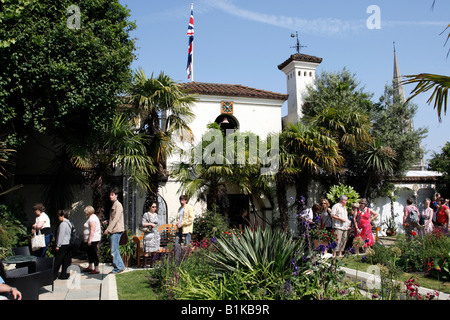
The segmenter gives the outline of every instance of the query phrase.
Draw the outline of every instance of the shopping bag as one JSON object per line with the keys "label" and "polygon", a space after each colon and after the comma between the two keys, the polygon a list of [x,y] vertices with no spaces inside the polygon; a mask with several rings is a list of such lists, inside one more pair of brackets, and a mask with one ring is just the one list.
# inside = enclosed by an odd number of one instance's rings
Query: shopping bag
{"label": "shopping bag", "polygon": [[45,241],[45,235],[41,234],[40,230],[37,235],[36,233],[31,239],[31,243],[32,251],[36,251],[46,246]]}

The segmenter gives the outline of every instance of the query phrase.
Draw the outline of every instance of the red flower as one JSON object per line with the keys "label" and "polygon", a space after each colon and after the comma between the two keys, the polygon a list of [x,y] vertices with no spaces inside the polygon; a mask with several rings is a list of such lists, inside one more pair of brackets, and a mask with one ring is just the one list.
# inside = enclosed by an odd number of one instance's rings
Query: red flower
{"label": "red flower", "polygon": [[414,231],[412,231],[412,235],[415,236],[418,234]]}

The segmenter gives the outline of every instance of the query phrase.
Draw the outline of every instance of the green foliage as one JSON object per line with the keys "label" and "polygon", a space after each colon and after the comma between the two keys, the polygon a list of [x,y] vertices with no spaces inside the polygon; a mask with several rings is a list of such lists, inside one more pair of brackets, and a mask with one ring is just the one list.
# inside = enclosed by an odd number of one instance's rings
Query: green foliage
{"label": "green foliage", "polygon": [[319,251],[309,251],[295,256],[291,263],[294,270],[288,281],[292,287],[291,299],[316,300],[341,298],[341,290],[348,290],[348,286],[344,282],[345,271],[339,270],[337,261],[328,261]]}
{"label": "green foliage", "polygon": [[276,272],[281,275],[285,275],[289,273],[291,260],[294,255],[305,250],[304,245],[302,241],[295,240],[285,232],[278,230],[273,231],[269,228],[262,230],[260,227],[257,231],[253,231],[246,229],[242,235],[233,234],[229,236],[218,238],[215,246],[215,250],[210,253],[209,256],[215,264],[215,269],[220,272],[234,271],[239,270],[245,271],[246,270],[252,271],[258,268],[268,268],[267,270],[271,272]]}
{"label": "green foliage", "polygon": [[0,258],[7,255],[11,254],[11,250],[13,247],[20,246],[22,241],[27,238],[27,228],[23,224],[12,212],[10,208],[6,205],[0,203]]}
{"label": "green foliage", "polygon": [[79,3],[81,24],[81,29],[68,29],[67,22],[72,14],[65,11],[74,2],[68,0],[46,1],[36,0],[20,1],[4,0],[1,5],[0,16],[1,25],[0,34],[0,67],[2,74],[0,81],[0,131],[8,131],[8,144],[13,147],[23,142],[28,130],[54,133],[63,138],[70,136],[83,140],[93,130],[101,130],[101,126],[107,123],[119,104],[118,96],[128,84],[131,76],[129,66],[133,60],[134,42],[128,35],[136,26],[128,21],[129,13],[117,0],[100,1],[88,0]]}
{"label": "green foliage", "polygon": [[[278,149],[271,147],[272,138],[265,141],[251,132],[241,132],[237,131],[226,136],[224,132],[220,130],[217,124],[211,124],[203,135],[200,142],[183,153],[183,160],[175,165],[171,173],[176,180],[181,183],[180,192],[185,194],[189,197],[194,196],[202,199],[207,198],[208,210],[217,210],[223,214],[226,210],[226,205],[223,194],[226,190],[226,185],[232,185],[238,188],[241,193],[251,196],[249,201],[253,201],[252,195],[259,195],[263,194],[270,198],[273,192],[270,182],[274,181],[272,174],[261,174],[263,169],[269,170],[268,165],[277,164]],[[266,162],[261,155],[265,151],[267,156]],[[263,145],[268,146],[264,151]]]}
{"label": "green foliage", "polygon": [[446,281],[450,280],[448,271],[450,266],[450,239],[446,234],[439,230],[435,230],[430,234],[412,237],[410,241],[406,241],[405,237],[402,236],[397,239],[394,246],[389,247],[385,247],[376,243],[366,255],[368,264],[378,264],[386,266],[392,273],[398,268],[404,272],[430,272],[433,277],[438,277],[442,280]]}
{"label": "green foliage", "polygon": [[193,234],[196,234],[203,238],[209,238],[216,237],[226,231],[228,231],[229,227],[224,217],[220,214],[214,211],[207,211],[202,216],[198,216],[194,219]]}
{"label": "green foliage", "polygon": [[312,87],[308,88],[308,96],[303,110],[306,116],[313,116],[319,113],[322,108],[332,106],[336,109],[348,109],[362,111],[366,110],[368,105],[373,104],[370,100],[373,94],[362,90],[365,89],[360,87],[360,83],[356,80],[356,76],[348,70],[344,68],[341,72],[327,72],[325,71],[318,75],[316,81],[316,88]]}
{"label": "green foliage", "polygon": [[[443,182],[445,182],[447,186],[447,190],[449,189],[450,183],[450,142],[446,142],[442,149],[439,153],[434,152],[432,158],[429,163],[431,169],[434,170],[441,172],[443,174],[442,177]],[[448,193],[447,196],[448,198]]]}
{"label": "green foliage", "polygon": [[391,148],[396,155],[394,163],[393,172],[397,175],[402,174],[411,168],[412,165],[417,164],[423,155],[423,151],[420,147],[421,140],[426,136],[427,130],[425,129],[412,127],[412,120],[417,110],[417,106],[411,103],[405,103],[401,101],[399,96],[395,92],[392,86],[386,86],[384,94],[371,111],[371,118],[374,122],[373,129],[373,134],[376,139],[382,142],[382,144]]}
{"label": "green foliage", "polygon": [[330,188],[328,193],[326,195],[327,199],[333,204],[337,203],[340,196],[345,194],[348,198],[347,204],[346,206],[347,210],[351,209],[351,204],[358,202],[360,198],[360,195],[355,190],[352,186],[349,186],[341,184],[342,185],[335,185]]}
{"label": "green foliage", "polygon": [[280,280],[282,276],[276,272],[272,272],[262,266],[250,271],[237,270],[231,273],[226,273],[221,276],[213,275],[200,275],[194,276],[182,270],[180,273],[180,285],[174,288],[175,299],[202,300],[271,300],[280,298]]}
{"label": "green foliage", "polygon": [[[424,73],[414,75],[406,75],[405,78],[404,84],[416,84],[416,87],[411,91],[411,95],[408,100],[414,99],[413,98],[418,95],[424,93],[430,90],[433,90],[433,92],[427,101],[428,104],[430,104],[434,101],[434,109],[436,109],[439,121],[441,121],[441,117],[442,113],[446,116],[447,107],[448,93],[448,89],[450,86],[450,77],[443,75]],[[446,29],[450,28],[449,24]]]}

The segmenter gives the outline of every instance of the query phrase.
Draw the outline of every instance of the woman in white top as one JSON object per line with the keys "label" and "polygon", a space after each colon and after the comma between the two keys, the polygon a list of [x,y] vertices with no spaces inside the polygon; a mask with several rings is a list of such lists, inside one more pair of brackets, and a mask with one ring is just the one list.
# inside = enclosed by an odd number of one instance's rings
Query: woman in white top
{"label": "woman in white top", "polygon": [[350,221],[348,218],[348,214],[347,210],[345,206],[348,200],[348,197],[344,195],[341,195],[338,202],[333,207],[330,215],[333,220],[333,228],[335,231],[337,238],[337,244],[333,251],[333,256],[335,259],[337,251],[339,253],[339,257],[342,257],[348,234],[348,230],[350,229]]}
{"label": "woman in white top", "polygon": [[94,208],[92,206],[88,206],[83,210],[88,218],[84,225],[84,230],[83,234],[84,236],[84,240],[87,244],[87,250],[89,265],[87,268],[83,269],[84,272],[89,272],[89,274],[96,274],[100,272],[99,268],[98,245],[101,239],[101,226],[100,221],[95,212]]}
{"label": "woman in white top", "polygon": [[32,254],[38,257],[45,257],[48,246],[52,239],[53,235],[52,230],[50,224],[50,220],[48,216],[45,212],[45,208],[42,203],[38,203],[33,206],[33,210],[36,215],[35,223],[32,227],[32,231],[33,235],[39,233],[45,235],[45,247],[41,248]]}
{"label": "woman in white top", "polygon": [[423,201],[424,207],[421,212],[421,214],[420,221],[423,223],[419,229],[419,235],[423,235],[422,236],[427,234],[432,233],[433,229],[434,229],[432,220],[433,218],[433,209],[430,207],[431,201],[428,197]]}

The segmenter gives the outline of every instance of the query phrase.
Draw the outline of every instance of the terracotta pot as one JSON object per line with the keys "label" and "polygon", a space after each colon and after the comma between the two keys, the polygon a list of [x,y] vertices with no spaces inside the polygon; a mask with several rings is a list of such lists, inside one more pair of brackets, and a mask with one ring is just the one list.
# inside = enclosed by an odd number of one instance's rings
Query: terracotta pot
{"label": "terracotta pot", "polygon": [[395,236],[396,234],[396,230],[387,229],[386,231],[386,235],[389,236]]}
{"label": "terracotta pot", "polygon": [[325,247],[328,246],[328,242],[319,240],[314,240],[313,239],[314,247],[317,248],[321,245],[324,245]]}

